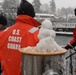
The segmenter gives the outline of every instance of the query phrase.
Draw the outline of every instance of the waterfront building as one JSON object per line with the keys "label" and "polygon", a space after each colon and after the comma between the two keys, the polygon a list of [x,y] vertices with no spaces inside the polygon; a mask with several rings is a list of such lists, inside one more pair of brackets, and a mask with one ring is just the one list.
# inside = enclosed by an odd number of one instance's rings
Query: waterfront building
{"label": "waterfront building", "polygon": [[41,22],[46,19],[48,19],[52,22],[53,28],[55,31],[59,31],[68,32],[73,32],[73,30],[76,25],[76,18],[74,17],[68,17],[68,19],[63,17],[57,17],[53,14],[48,14],[40,13],[36,13],[36,15],[35,19]]}

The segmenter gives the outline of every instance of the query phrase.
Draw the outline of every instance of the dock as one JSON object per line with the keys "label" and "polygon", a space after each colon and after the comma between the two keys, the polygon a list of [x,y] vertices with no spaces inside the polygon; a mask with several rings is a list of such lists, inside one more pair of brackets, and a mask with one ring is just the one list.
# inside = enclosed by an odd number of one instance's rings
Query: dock
{"label": "dock", "polygon": [[56,34],[59,35],[71,35],[69,36],[73,35],[73,32],[57,32],[56,30]]}

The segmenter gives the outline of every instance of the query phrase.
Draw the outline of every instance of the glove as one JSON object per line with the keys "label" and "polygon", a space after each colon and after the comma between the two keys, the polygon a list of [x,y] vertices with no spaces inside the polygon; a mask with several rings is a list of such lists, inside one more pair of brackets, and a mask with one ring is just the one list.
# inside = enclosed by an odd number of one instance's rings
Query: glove
{"label": "glove", "polygon": [[69,49],[71,49],[74,48],[69,45],[66,45],[64,48],[68,50]]}
{"label": "glove", "polygon": [[68,50],[69,49],[73,49],[76,45],[76,41],[74,41],[74,42],[70,44],[69,42],[64,48]]}

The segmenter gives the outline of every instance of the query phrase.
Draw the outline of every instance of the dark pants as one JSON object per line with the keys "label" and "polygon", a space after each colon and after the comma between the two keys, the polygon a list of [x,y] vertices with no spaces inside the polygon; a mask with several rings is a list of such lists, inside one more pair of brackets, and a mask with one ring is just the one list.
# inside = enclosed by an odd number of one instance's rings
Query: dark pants
{"label": "dark pants", "polygon": [[2,71],[1,64],[0,65],[0,75],[1,75]]}

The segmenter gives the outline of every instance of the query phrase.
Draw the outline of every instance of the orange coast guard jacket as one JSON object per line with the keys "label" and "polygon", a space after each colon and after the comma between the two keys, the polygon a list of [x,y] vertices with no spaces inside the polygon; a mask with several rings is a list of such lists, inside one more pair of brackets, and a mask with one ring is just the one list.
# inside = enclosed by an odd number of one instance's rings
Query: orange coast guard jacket
{"label": "orange coast guard jacket", "polygon": [[2,71],[3,69],[2,74],[3,75],[22,75],[21,72],[21,67],[22,55],[20,54],[23,54],[19,52],[19,49],[24,47],[31,46],[35,46],[38,42],[39,40],[37,36],[39,32],[39,29],[36,27],[40,25],[40,23],[35,20],[31,17],[26,15],[19,15],[18,17],[17,15],[16,22],[16,23],[10,27],[5,30],[1,32],[0,33],[0,58],[2,66]]}

